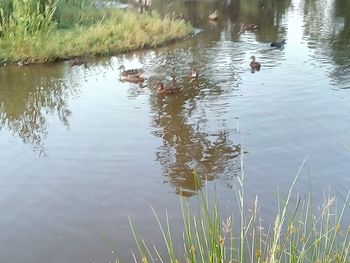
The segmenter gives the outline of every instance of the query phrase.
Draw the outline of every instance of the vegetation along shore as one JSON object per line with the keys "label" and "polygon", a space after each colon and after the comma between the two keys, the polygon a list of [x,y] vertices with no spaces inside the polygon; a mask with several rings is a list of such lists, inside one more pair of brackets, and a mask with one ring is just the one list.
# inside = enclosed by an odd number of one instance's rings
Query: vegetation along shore
{"label": "vegetation along shore", "polygon": [[68,59],[78,57],[105,55],[120,53],[142,48],[155,47],[171,41],[184,38],[192,32],[192,26],[184,21],[161,16],[156,12],[152,11],[145,14],[140,14],[136,10],[99,7],[95,7],[92,2],[81,0],[68,1],[64,0],[5,0],[0,2],[0,62],[41,63]]}
{"label": "vegetation along shore", "polygon": [[[233,198],[232,215],[224,216],[222,212],[223,203],[219,203],[217,197],[208,198],[208,191],[199,191],[197,210],[190,206],[189,199],[182,199],[181,204],[183,220],[183,240],[175,240],[171,231],[172,223],[167,213],[165,215],[165,220],[161,220],[158,212],[152,209],[159,226],[167,250],[165,254],[160,254],[157,247],[147,243],[143,237],[137,231],[137,222],[129,218],[133,234],[139,251],[134,254],[134,262],[169,262],[173,263],[186,262],[195,263],[199,262],[216,263],[283,263],[300,263],[304,262],[323,263],[335,262],[340,263],[350,262],[350,227],[343,218],[348,211],[349,199],[349,193],[338,200],[331,192],[325,193],[323,204],[318,205],[313,203],[312,194],[297,194],[294,190],[296,183],[306,159],[292,183],[287,195],[283,196],[277,193],[276,211],[274,215],[275,221],[271,224],[267,223],[261,218],[260,209],[260,204],[258,196],[247,202],[244,187],[244,170],[237,179],[237,185],[233,193],[237,198]],[[198,176],[194,174],[198,183],[202,184]]]}

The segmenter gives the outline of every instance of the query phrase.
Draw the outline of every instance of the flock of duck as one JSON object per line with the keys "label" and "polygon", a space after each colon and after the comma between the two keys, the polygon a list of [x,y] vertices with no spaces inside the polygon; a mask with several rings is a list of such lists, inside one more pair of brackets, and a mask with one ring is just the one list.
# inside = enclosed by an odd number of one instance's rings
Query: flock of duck
{"label": "flock of duck", "polygon": [[[256,24],[248,24],[240,23],[240,29],[239,34],[242,33],[244,33],[246,31],[252,31],[258,28],[258,25]],[[255,56],[251,56],[250,58],[252,61],[250,62],[250,66],[253,74],[256,71],[260,71],[261,65],[260,63],[256,61],[256,57]],[[282,48],[286,42],[284,38],[281,42],[273,42],[269,45],[272,47],[277,48]],[[216,9],[214,12],[208,15],[208,17],[209,19],[214,21],[218,20],[219,16],[218,12]]]}
{"label": "flock of duck", "polygon": [[[123,65],[119,67],[121,80],[124,81],[135,83],[140,83],[144,81],[144,70],[140,68],[141,69],[130,69],[126,70],[124,66],[125,65]],[[174,94],[180,91],[180,87],[176,84],[176,79],[173,75],[172,79],[171,84],[167,86],[161,82],[158,82],[156,86],[156,93],[158,94],[169,95]],[[199,75],[197,70],[195,68],[191,68],[188,73],[188,77],[190,81],[197,79]]]}
{"label": "flock of duck", "polygon": [[[121,80],[138,84],[141,84],[145,79],[144,74],[144,70],[140,68],[134,69],[125,69],[124,65],[119,67]],[[174,94],[180,91],[180,89],[176,83],[175,77],[173,75],[172,80],[170,85],[166,85],[159,81],[156,86],[156,93],[158,94],[169,95]],[[240,23],[240,33],[244,33],[246,31],[252,31],[258,28],[258,24],[248,24]],[[261,65],[260,63],[256,61],[256,57],[254,55],[250,57],[251,60],[250,64],[251,72],[260,71]],[[188,72],[187,76],[190,82],[198,78],[199,74],[195,68],[191,68]],[[274,42],[270,44],[271,47],[278,48],[282,48],[286,42],[284,39],[280,42]],[[86,61],[76,58],[71,61],[71,66],[86,64]],[[207,17],[211,20],[218,20],[219,15],[217,9]]]}

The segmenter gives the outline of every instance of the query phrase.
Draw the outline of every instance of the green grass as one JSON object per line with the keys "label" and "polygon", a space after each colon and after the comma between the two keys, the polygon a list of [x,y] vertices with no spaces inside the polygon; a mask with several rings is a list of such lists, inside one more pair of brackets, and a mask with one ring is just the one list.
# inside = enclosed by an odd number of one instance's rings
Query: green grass
{"label": "green grass", "polygon": [[[301,171],[302,165],[287,194],[284,198],[278,195],[277,210],[274,223],[266,229],[261,225],[263,221],[259,212],[259,201],[257,196],[253,205],[247,209],[244,198],[244,170],[238,178],[238,187],[235,192],[239,209],[238,213],[233,212],[231,216],[223,218],[220,212],[220,203],[216,200],[209,200],[208,195],[200,191],[198,196],[200,211],[195,214],[191,212],[187,199],[181,199],[182,211],[184,227],[182,240],[174,240],[172,237],[170,220],[166,212],[165,221],[162,223],[157,213],[153,210],[155,216],[158,223],[167,248],[167,256],[161,255],[155,246],[151,249],[144,239],[138,236],[134,228],[135,223],[130,219],[131,228],[139,250],[139,255],[134,255],[134,262],[186,262],[231,263],[236,262],[263,263],[288,262],[292,263],[307,262],[317,263],[350,262],[349,252],[350,246],[349,238],[350,228],[342,225],[342,218],[348,207],[349,194],[344,200],[344,205],[338,207],[335,197],[328,193],[325,198],[323,204],[318,207],[314,206],[310,195],[307,197],[294,196],[293,189]],[[290,200],[296,197],[296,203]]]}
{"label": "green grass", "polygon": [[168,18],[163,18],[155,12],[142,15],[135,12],[112,9],[94,9],[85,5],[81,0],[67,7],[58,0],[48,0],[42,5],[35,5],[33,0],[13,0],[11,13],[3,7],[0,10],[0,62],[11,62],[22,61],[30,63],[54,61],[80,56],[93,56],[114,54],[142,48],[156,47],[170,41],[183,38],[192,31],[192,27],[185,22]]}

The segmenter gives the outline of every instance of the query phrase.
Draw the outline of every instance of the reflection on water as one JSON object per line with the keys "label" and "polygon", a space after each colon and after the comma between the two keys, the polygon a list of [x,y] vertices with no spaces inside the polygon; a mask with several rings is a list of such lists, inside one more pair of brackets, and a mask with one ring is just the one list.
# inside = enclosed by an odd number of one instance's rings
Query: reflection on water
{"label": "reflection on water", "polygon": [[62,82],[63,69],[61,65],[40,65],[20,68],[13,66],[4,67],[0,69],[0,129],[7,129],[22,139],[24,143],[28,143],[32,145],[34,150],[41,155],[45,155],[45,145],[44,141],[47,135],[47,120],[51,115],[55,115],[61,121],[64,126],[69,127],[69,119],[71,112],[68,107],[67,101],[70,96],[77,92],[71,86],[69,87]]}
{"label": "reflection on water", "polygon": [[[68,63],[51,64],[22,67],[8,66],[0,68],[0,147],[6,150],[0,151],[0,213],[0,262],[7,262],[64,262],[115,262],[115,247],[120,249],[123,258],[130,259],[130,248],[134,242],[129,230],[128,214],[145,222],[139,226],[156,243],[160,241],[155,235],[158,229],[153,217],[147,214],[150,205],[157,207],[157,211],[168,209],[170,218],[174,219],[173,230],[180,235],[181,223],[176,194],[189,197],[196,194],[199,187],[215,187],[224,203],[232,197],[231,187],[235,186],[236,176],[243,168],[241,163],[242,151],[246,152],[244,160],[246,196],[261,195],[268,222],[275,206],[274,192],[279,186],[282,192],[290,183],[304,157],[309,154],[305,178],[301,176],[297,190],[304,191],[310,177],[316,191],[326,188],[331,182],[340,193],[347,192],[350,151],[349,124],[349,78],[350,4],[345,0],[282,0],[168,1],[152,0],[152,9],[158,9],[163,14],[182,15],[202,31],[191,39],[160,48],[88,61],[88,67],[69,67]],[[118,67],[123,64],[127,68],[145,67],[145,87],[119,81]],[[157,82],[170,82],[173,75],[183,90],[177,95],[166,97],[157,96],[154,89]],[[262,65],[259,74],[251,74],[249,63],[253,54]],[[259,27],[253,31],[240,32],[239,23],[256,23]],[[199,70],[199,79],[191,82],[187,78],[188,70],[193,67]],[[219,9],[220,19],[214,23],[209,22],[207,16],[215,9]],[[286,38],[287,42],[284,49],[271,48],[270,43]],[[193,169],[204,179],[199,186],[193,180]]]}
{"label": "reflection on water", "polygon": [[315,66],[322,67],[323,64],[327,63],[331,58],[336,66],[329,74],[330,79],[336,88],[341,89],[350,89],[350,60],[349,62],[350,46],[349,42],[350,36],[350,5],[349,1],[339,0],[332,1],[328,0],[317,1],[313,0],[309,0],[304,2],[304,17],[305,23],[304,30],[305,38],[308,42],[308,46],[313,50],[312,59],[316,60]]}
{"label": "reflection on water", "polygon": [[[239,160],[234,159],[240,155],[240,145],[235,145],[230,141],[228,127],[217,127],[218,131],[211,133],[206,132],[208,121],[205,111],[197,111],[200,103],[199,100],[204,100],[204,93],[201,93],[201,88],[203,89],[210,83],[201,78],[202,83],[180,83],[184,90],[179,94],[167,97],[163,97],[155,96],[151,97],[151,104],[156,114],[153,118],[153,123],[156,129],[153,133],[156,137],[161,137],[163,142],[156,152],[157,159],[163,167],[164,175],[169,178],[169,182],[176,188],[176,192],[186,196],[193,195],[198,189],[198,185],[196,185],[192,172],[197,169],[199,175],[205,179],[210,181],[222,175],[229,175],[230,180],[239,170]],[[215,96],[220,96],[220,92]]]}
{"label": "reflection on water", "polygon": [[[234,136],[228,127],[222,127],[206,132],[204,127],[208,121],[207,112],[198,110],[209,101],[239,96],[239,86],[248,64],[247,58],[254,53],[263,64],[263,68],[267,69],[281,66],[285,59],[283,50],[274,50],[269,47],[269,42],[285,38],[288,28],[284,18],[292,1],[286,0],[277,2],[268,0],[250,1],[231,0],[221,1],[177,1],[167,2],[154,0],[152,7],[164,14],[183,14],[185,19],[197,26],[205,29],[204,33],[186,43],[176,44],[164,51],[156,50],[149,52],[130,53],[115,59],[114,63],[101,65],[114,71],[117,65],[122,64],[125,59],[136,60],[145,67],[148,80],[144,89],[135,86],[128,90],[129,98],[147,94],[147,90],[151,90],[157,81],[161,81],[175,74],[179,79],[184,91],[175,98],[159,98],[151,96],[151,106],[154,111],[153,123],[157,131],[153,133],[163,139],[163,145],[157,149],[157,160],[163,165],[164,173],[179,192],[180,187],[191,191],[195,188],[194,184],[187,182],[193,169],[198,169],[207,180],[227,173],[232,170],[239,171],[239,165],[233,169],[226,168],[233,164],[232,159],[239,156],[240,143],[234,143],[229,139]],[[1,68],[0,75],[1,86],[0,91],[0,117],[1,129],[7,129],[27,143],[32,145],[34,150],[41,155],[45,155],[45,139],[47,135],[48,118],[53,115],[65,126],[69,128],[69,119],[72,113],[68,105],[68,99],[80,92],[79,81],[88,81],[72,69],[57,65],[41,65],[19,68],[11,66]],[[331,58],[336,65],[329,74],[331,80],[337,88],[349,88],[350,65],[346,55],[349,50],[349,34],[350,6],[345,0],[329,1],[308,0],[294,3],[293,8],[303,4],[302,9],[304,13],[304,35],[308,42],[308,47],[316,51],[311,56],[317,60],[313,66],[321,66]],[[200,68],[201,76],[199,81],[189,84],[185,77],[185,72],[192,67]],[[240,22],[256,23],[260,26],[253,32],[240,33],[239,26]],[[208,21],[207,16],[210,11],[218,8],[220,16],[219,22]],[[91,68],[90,75],[95,73]]]}

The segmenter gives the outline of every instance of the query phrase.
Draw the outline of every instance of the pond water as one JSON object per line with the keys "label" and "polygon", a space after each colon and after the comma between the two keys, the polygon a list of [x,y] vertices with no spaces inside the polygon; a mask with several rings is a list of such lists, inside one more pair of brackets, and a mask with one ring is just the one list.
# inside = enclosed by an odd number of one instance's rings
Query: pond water
{"label": "pond water", "polygon": [[[21,67],[7,66],[0,68],[0,262],[113,262],[117,256],[124,262],[131,262],[131,249],[136,249],[127,217],[133,217],[142,236],[164,249],[151,206],[163,217],[167,208],[175,236],[181,236],[181,215],[179,195],[194,198],[197,188],[191,175],[194,169],[206,180],[202,186],[217,192],[222,203],[227,207],[234,198],[233,188],[244,163],[246,196],[248,201],[259,193],[262,212],[267,222],[272,222],[276,204],[276,189],[286,192],[305,157],[306,162],[296,186],[296,192],[306,193],[312,190],[320,204],[322,193],[330,188],[341,196],[347,194],[350,184],[350,3],[346,0],[315,0],[247,1],[229,0],[225,1],[153,1],[153,7],[163,13],[180,12],[202,31],[192,38],[169,46],[89,61],[88,66],[69,67],[69,62]],[[143,66],[146,71],[146,87],[119,81],[118,67],[123,64],[128,68]],[[159,81],[170,81],[172,75],[176,75],[183,92],[171,97],[158,97],[153,87]],[[190,67],[196,67],[200,73],[199,80],[190,83],[185,76]],[[240,22],[259,24],[257,31],[239,33]],[[250,73],[249,62],[253,54],[262,65],[260,72]],[[207,14],[217,8],[220,13],[219,22],[208,22]],[[285,39],[287,43],[283,49],[272,49],[269,42]]]}

